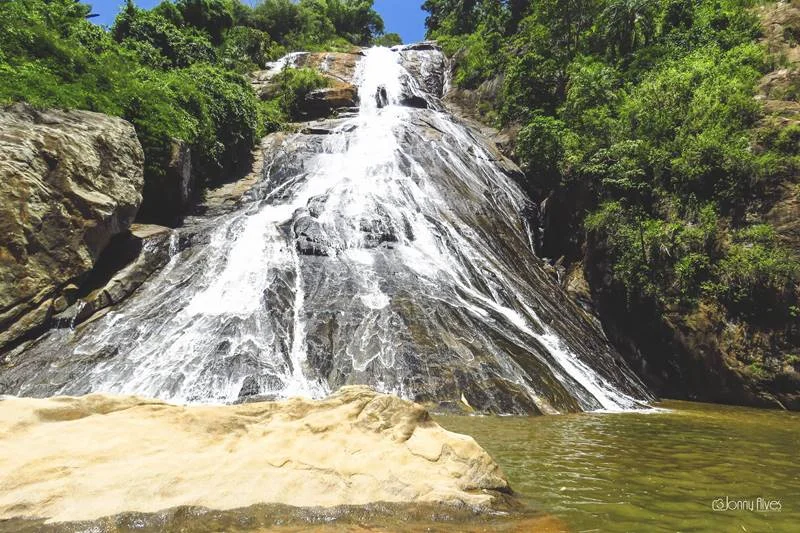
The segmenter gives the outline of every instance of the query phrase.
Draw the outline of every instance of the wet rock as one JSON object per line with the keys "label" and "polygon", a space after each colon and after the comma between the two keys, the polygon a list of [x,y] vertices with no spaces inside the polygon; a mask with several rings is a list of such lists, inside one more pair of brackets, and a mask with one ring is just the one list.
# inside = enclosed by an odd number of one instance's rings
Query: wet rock
{"label": "wet rock", "polygon": [[383,85],[377,89],[375,96],[376,103],[378,108],[383,108],[387,106],[389,102],[388,103],[388,98],[386,89]]}
{"label": "wet rock", "polygon": [[363,240],[363,246],[368,249],[377,247],[384,243],[394,243],[399,241],[397,229],[392,219],[384,208],[378,207],[371,218],[364,218],[359,221],[359,230],[364,233]]}
{"label": "wet rock", "polygon": [[57,300],[56,308],[62,308],[65,301],[60,299],[60,289],[89,272],[112,236],[125,230],[133,221],[142,198],[143,176],[143,153],[132,125],[121,119],[84,111],[38,111],[25,105],[19,104],[0,110],[0,227],[3,233],[0,258],[0,349],[45,324],[53,312],[53,299]]}
{"label": "wet rock", "polygon": [[[439,101],[415,75],[393,80],[370,79],[369,87],[384,86],[392,103],[415,93],[437,104],[426,108],[404,108],[397,113],[367,113],[356,121],[336,119],[306,123],[300,133],[275,135],[265,151],[262,179],[241,199],[240,208],[200,224],[194,238],[205,244],[183,252],[110,313],[71,331],[52,331],[10,358],[0,370],[0,392],[41,396],[59,392],[82,395],[102,383],[104,390],[136,390],[143,394],[188,401],[230,402],[260,396],[286,396],[303,387],[321,396],[346,384],[369,384],[420,401],[452,405],[467,402],[475,411],[523,414],[565,412],[620,406],[631,407],[650,396],[601,334],[542,267],[530,246],[528,220],[520,214],[530,201],[512,179],[522,173],[474,128],[439,111]],[[420,69],[441,60],[436,52],[415,51]],[[154,371],[142,380],[137,373],[142,360]],[[383,49],[366,61],[391,60]]]}
{"label": "wet rock", "polygon": [[400,46],[401,51],[436,51],[440,50],[440,48],[436,41],[422,41],[420,42]]}
{"label": "wet rock", "polygon": [[428,103],[426,99],[420,96],[413,95],[406,97],[400,99],[400,105],[417,108],[424,109],[428,107]]}
{"label": "wet rock", "polygon": [[[153,225],[134,225],[131,235],[108,252],[114,254],[114,259],[127,256],[133,256],[126,266],[118,269],[114,267],[108,268],[112,276],[100,286],[78,300],[67,313],[62,313],[58,317],[62,323],[67,322],[73,327],[92,317],[97,312],[121,302],[131,294],[151,275],[169,261],[170,256],[169,241],[171,232],[169,228]],[[103,275],[99,272],[93,272],[93,276]],[[103,266],[100,262],[98,268]]]}
{"label": "wet rock", "polygon": [[429,52],[439,50],[434,43],[420,43],[403,47],[400,53],[403,58],[404,65],[415,80],[417,85],[426,93],[437,98],[442,97],[444,92],[445,73],[447,69],[447,61],[443,54],[437,53],[433,54]]}
{"label": "wet rock", "polygon": [[305,255],[328,256],[333,244],[322,226],[315,218],[305,215],[301,215],[295,219],[293,229],[295,236],[296,247],[299,253]]}
{"label": "wet rock", "polygon": [[0,486],[0,519],[42,517],[52,521],[92,520],[131,511],[148,513],[186,505],[225,510],[267,503],[306,507],[332,507],[340,505],[365,505],[373,502],[430,504],[490,510],[508,500],[509,484],[497,463],[470,437],[448,432],[433,421],[422,406],[363,387],[345,387],[322,402],[296,398],[280,403],[250,403],[241,405],[184,407],[136,397],[94,395],[43,400],[7,398],[0,402]]}

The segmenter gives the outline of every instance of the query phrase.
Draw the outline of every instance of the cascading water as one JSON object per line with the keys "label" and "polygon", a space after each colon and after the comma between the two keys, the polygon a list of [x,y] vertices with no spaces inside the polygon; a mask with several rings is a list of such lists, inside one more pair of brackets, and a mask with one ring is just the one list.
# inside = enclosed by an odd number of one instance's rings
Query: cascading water
{"label": "cascading water", "polygon": [[230,402],[250,396],[284,397],[294,395],[324,396],[344,384],[362,383],[420,401],[465,402],[480,410],[515,413],[634,408],[649,395],[596,328],[545,273],[530,247],[529,231],[521,214],[526,208],[525,195],[509,176],[510,165],[493,152],[478,135],[445,112],[440,100],[444,84],[444,58],[436,49],[410,47],[396,50],[370,48],[357,66],[360,106],[358,115],[324,122],[324,126],[291,136],[269,154],[264,177],[241,209],[195,226],[194,244],[173,255],[168,264],[112,312],[80,327],[53,330],[22,350],[0,374],[0,393],[42,396],[97,391],[145,395],[183,402]]}

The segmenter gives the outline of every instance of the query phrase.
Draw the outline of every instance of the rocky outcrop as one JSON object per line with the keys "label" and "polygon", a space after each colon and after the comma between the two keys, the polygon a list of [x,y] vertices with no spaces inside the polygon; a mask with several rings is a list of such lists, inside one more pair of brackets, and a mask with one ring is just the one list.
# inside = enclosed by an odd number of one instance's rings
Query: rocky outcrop
{"label": "rocky outcrop", "polygon": [[[372,50],[363,60],[362,91],[367,95],[358,116],[303,123],[292,135],[276,134],[266,139],[262,179],[239,200],[222,192],[207,212],[225,216],[188,218],[185,224],[197,224],[193,241],[203,245],[184,248],[110,313],[68,329],[53,330],[6,357],[0,369],[0,393],[30,396],[78,395],[100,390],[182,401],[230,402],[255,397],[279,398],[296,393],[298,384],[320,396],[349,384],[369,384],[421,402],[485,412],[526,414],[640,406],[649,396],[595,326],[571,303],[532,252],[527,198],[511,179],[521,172],[479,134],[445,114],[435,88],[442,85],[442,55],[433,50]],[[89,311],[117,301],[134,284],[115,280],[97,290]],[[380,111],[370,98],[383,87],[393,110]],[[426,106],[402,106],[411,96],[424,99]],[[400,69],[384,69],[388,61],[398,61]],[[184,240],[186,225],[178,230]]]}
{"label": "rocky outcrop", "polygon": [[[783,58],[780,67],[766,74],[760,82],[758,98],[762,101],[768,116],[760,125],[765,129],[779,130],[792,127],[797,128],[800,123],[800,105],[795,94],[796,88],[800,82],[800,44],[797,39],[800,35],[800,4],[796,1],[765,5],[758,8],[762,24],[764,45],[770,52]],[[775,200],[765,208],[765,220],[775,228],[776,232],[783,242],[800,254],[800,185],[796,175],[776,186],[769,196]]]}
{"label": "rocky outcrop", "polygon": [[80,291],[81,295],[72,305],[64,309],[56,308],[55,322],[74,327],[89,319],[99,312],[107,309],[119,303],[130,295],[151,275],[170,260],[170,241],[172,233],[170,229],[162,226],[143,224],[134,224],[129,234],[121,235],[110,243]]}
{"label": "rocky outcrop", "polygon": [[195,214],[207,217],[218,216],[229,212],[237,208],[247,194],[262,177],[265,164],[269,164],[269,161],[265,161],[265,155],[271,147],[282,142],[286,134],[282,132],[275,132],[263,138],[251,153],[251,165],[250,172],[243,177],[235,181],[224,183],[206,190],[203,196],[203,201],[194,208]]}
{"label": "rocky outcrop", "polygon": [[800,254],[800,183],[784,183],[779,187],[778,200],[772,205],[765,218],[775,229],[779,237],[787,245]]}
{"label": "rocky outcrop", "polygon": [[306,96],[302,106],[303,112],[306,118],[310,119],[326,117],[339,110],[358,106],[359,99],[357,86],[347,83],[339,82],[330,87],[323,88],[312,91]]}
{"label": "rocky outcrop", "polygon": [[303,54],[298,57],[295,64],[298,67],[310,68],[316,70],[323,75],[335,81],[347,83],[351,83],[355,75],[358,64],[363,56],[363,52],[355,48],[353,52],[324,52]]}
{"label": "rocky outcrop", "polygon": [[26,105],[18,104],[0,111],[0,272],[0,349],[45,324],[57,308],[62,307],[75,291],[71,284],[86,274],[93,266],[112,236],[126,230],[133,221],[142,198],[143,176],[143,152],[132,125],[121,119],[84,111],[38,111]]}
{"label": "rocky outcrop", "polygon": [[269,99],[275,96],[277,92],[275,77],[284,67],[314,69],[328,79],[330,86],[311,91],[300,105],[300,111],[305,121],[328,117],[339,112],[357,107],[359,102],[358,89],[353,83],[358,63],[362,56],[360,50],[350,53],[333,52],[323,53],[301,53],[291,54],[281,61],[275,63],[267,70],[257,71],[250,74],[251,85],[256,93],[262,99]]}
{"label": "rocky outcrop", "polygon": [[422,406],[361,387],[347,387],[323,401],[293,399],[280,403],[184,407],[139,398],[96,395],[39,400],[7,397],[0,402],[0,442],[5,453],[0,454],[0,520],[18,517],[34,517],[57,521],[91,520],[128,511],[153,512],[179,506],[200,506],[223,511],[267,502],[302,507],[326,507],[387,502],[425,503],[490,508],[509,500],[509,484],[496,462],[470,437],[448,432],[434,422]]}

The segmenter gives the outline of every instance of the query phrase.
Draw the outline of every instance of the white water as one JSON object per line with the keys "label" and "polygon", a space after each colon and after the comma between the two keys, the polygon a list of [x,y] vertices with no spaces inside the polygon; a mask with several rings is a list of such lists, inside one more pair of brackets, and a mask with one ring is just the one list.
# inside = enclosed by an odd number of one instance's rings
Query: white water
{"label": "white water", "polygon": [[[263,199],[216,221],[204,248],[180,253],[131,300],[72,339],[74,356],[92,359],[86,370],[59,387],[60,393],[98,391],[159,397],[182,402],[228,402],[236,400],[249,382],[259,393],[282,397],[297,395],[320,397],[330,393],[335,382],[367,382],[384,391],[412,397],[438,394],[435,382],[451,378],[449,367],[480,380],[499,379],[514,386],[542,412],[553,413],[565,409],[545,384],[554,379],[584,409],[624,410],[641,404],[591,368],[586,359],[596,355],[578,338],[566,343],[558,331],[571,332],[573,308],[560,308],[536,293],[529,233],[519,218],[526,198],[469,130],[435,109],[439,104],[403,66],[404,53],[375,47],[360,62],[355,79],[361,96],[358,116],[340,122],[321,142],[321,148],[302,162],[302,171],[273,186]],[[324,258],[302,257],[292,236],[313,206]],[[419,110],[399,105],[409,93],[428,99],[431,109]],[[393,239],[375,246],[363,225],[379,228]],[[488,238],[477,225],[485,219],[504,234]],[[421,72],[429,76],[438,51],[422,57]],[[309,352],[312,341],[317,344],[331,341],[331,353],[315,348],[313,359]],[[380,107],[376,95],[384,91],[389,104]],[[598,363],[611,366],[609,355],[597,354]],[[539,316],[536,303],[550,314],[546,320]],[[288,57],[275,66],[282,69],[296,58]],[[570,346],[570,342],[584,353],[583,361]],[[510,345],[525,356],[509,354]],[[520,258],[508,257],[508,245]],[[619,384],[631,379],[622,374]]]}

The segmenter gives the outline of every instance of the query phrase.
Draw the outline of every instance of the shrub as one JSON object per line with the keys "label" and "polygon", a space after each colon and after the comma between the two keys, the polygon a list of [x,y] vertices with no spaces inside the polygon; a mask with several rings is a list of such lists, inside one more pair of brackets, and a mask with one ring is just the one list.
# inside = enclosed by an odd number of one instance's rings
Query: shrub
{"label": "shrub", "polygon": [[328,79],[323,76],[313,69],[303,68],[285,68],[282,72],[277,75],[275,80],[278,88],[278,92],[275,99],[279,108],[288,119],[298,119],[301,108],[301,104],[307,94],[316,89],[322,88],[328,86]]}
{"label": "shrub", "polygon": [[517,139],[517,154],[523,168],[537,187],[547,189],[557,185],[560,178],[560,172],[559,165],[564,152],[564,148],[562,140],[564,126],[562,122],[552,117],[540,114],[534,114],[533,118],[521,129]]}
{"label": "shrub", "polygon": [[796,255],[778,242],[773,228],[765,224],[759,224],[734,232],[732,241],[718,267],[718,282],[708,285],[707,289],[717,297],[736,314],[755,319],[773,317],[787,319],[792,306],[797,304],[797,286],[800,281],[800,261]]}

